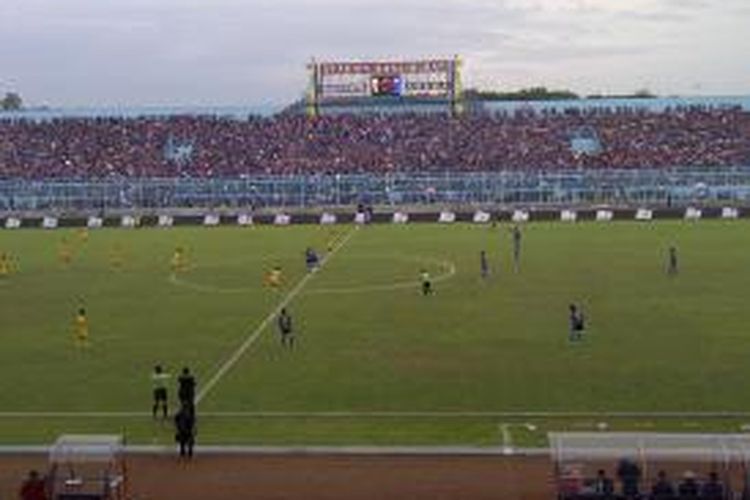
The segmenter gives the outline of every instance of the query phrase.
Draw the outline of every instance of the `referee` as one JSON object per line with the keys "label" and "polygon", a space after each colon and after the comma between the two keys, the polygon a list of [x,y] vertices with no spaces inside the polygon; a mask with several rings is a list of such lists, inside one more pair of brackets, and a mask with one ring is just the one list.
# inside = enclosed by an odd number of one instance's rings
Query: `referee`
{"label": "referee", "polygon": [[294,346],[294,341],[293,322],[292,317],[285,308],[282,308],[277,319],[277,324],[281,339],[281,343],[282,347],[287,347],[291,350]]}

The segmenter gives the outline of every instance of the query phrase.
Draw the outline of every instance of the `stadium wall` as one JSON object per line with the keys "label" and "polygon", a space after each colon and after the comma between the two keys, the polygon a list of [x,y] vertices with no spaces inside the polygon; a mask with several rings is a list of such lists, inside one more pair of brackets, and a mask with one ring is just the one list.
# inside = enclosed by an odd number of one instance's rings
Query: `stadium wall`
{"label": "stadium wall", "polygon": [[150,227],[197,226],[215,227],[220,226],[232,226],[243,227],[257,225],[283,226],[301,224],[319,224],[323,225],[344,224],[390,224],[435,223],[445,224],[460,223],[489,224],[496,222],[517,222],[521,223],[551,221],[571,223],[588,221],[602,223],[617,221],[633,221],[678,220],[695,221],[703,219],[715,219],[732,220],[750,218],[750,206],[743,207],[634,208],[540,209],[517,209],[458,211],[378,211],[370,215],[363,212],[327,212],[313,211],[289,213],[280,212],[255,214],[245,213],[216,213],[171,215],[165,214],[140,214],[134,213],[115,216],[69,216],[59,217],[52,215],[0,216],[0,226],[6,230],[30,229],[34,228],[50,230],[69,227],[87,227],[91,229],[107,227],[145,228]]}

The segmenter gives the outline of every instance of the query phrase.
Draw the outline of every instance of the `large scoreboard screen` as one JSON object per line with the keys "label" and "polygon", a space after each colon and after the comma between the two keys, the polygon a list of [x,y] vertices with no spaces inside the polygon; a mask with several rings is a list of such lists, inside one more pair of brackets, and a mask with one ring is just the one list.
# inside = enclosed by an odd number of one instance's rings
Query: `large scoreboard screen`
{"label": "large scoreboard screen", "polygon": [[400,97],[405,98],[416,97],[423,98],[427,97],[451,99],[455,96],[458,84],[458,59],[427,60],[404,62],[313,62],[310,66],[311,72],[311,93],[315,102],[323,103],[335,101],[373,97]]}
{"label": "large scoreboard screen", "polygon": [[375,76],[372,76],[370,80],[371,86],[371,94],[374,96],[402,96],[404,93],[404,79],[399,75],[388,75],[386,76],[379,75]]}

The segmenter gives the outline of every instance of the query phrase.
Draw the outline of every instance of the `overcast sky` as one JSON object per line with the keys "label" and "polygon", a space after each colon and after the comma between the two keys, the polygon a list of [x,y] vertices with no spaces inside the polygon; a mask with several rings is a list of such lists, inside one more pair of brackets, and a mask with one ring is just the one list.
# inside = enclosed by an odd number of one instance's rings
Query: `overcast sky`
{"label": "overcast sky", "polygon": [[540,84],[587,93],[631,92],[642,87],[664,94],[750,94],[750,0],[202,0],[0,0],[0,92],[17,89],[29,103],[59,106],[170,105],[199,105],[284,103],[301,96],[306,82],[305,64],[314,56],[319,59],[410,58],[459,54],[465,59],[465,85],[508,89]]}

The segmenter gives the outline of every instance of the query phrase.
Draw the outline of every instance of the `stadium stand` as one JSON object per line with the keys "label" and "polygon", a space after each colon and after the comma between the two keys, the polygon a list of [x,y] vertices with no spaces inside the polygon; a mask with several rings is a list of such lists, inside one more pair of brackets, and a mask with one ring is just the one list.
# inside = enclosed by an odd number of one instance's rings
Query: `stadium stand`
{"label": "stadium stand", "polygon": [[477,114],[457,118],[441,115],[336,115],[310,119],[302,116],[250,117],[240,120],[232,117],[188,116],[125,118],[61,118],[49,120],[8,119],[0,121],[0,179],[102,178],[123,177],[233,177],[263,174],[472,171],[590,169],[623,169],[746,165],[750,160],[750,113],[734,107],[717,108],[699,106],[666,109],[658,112],[625,108],[546,110],[521,109],[511,113]]}

